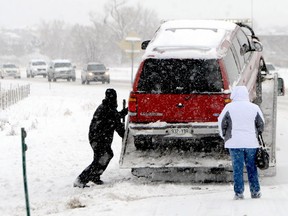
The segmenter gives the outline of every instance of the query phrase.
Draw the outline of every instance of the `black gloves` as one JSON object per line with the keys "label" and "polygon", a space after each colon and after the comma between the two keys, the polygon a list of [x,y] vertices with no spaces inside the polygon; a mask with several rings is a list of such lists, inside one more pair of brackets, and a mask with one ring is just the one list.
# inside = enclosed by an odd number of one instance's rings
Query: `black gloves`
{"label": "black gloves", "polygon": [[122,119],[123,118],[128,114],[128,107],[123,109],[119,112],[119,113]]}

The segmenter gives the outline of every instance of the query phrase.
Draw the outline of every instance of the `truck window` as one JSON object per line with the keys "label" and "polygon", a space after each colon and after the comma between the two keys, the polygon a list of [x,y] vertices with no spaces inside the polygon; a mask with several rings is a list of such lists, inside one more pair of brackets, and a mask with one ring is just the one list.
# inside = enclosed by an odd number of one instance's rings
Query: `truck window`
{"label": "truck window", "polygon": [[240,51],[241,47],[239,43],[239,42],[236,37],[235,37],[232,42],[235,49],[235,50],[237,57],[235,55],[235,60],[236,58],[239,62],[239,65],[241,69],[242,70],[244,66],[245,61],[244,60],[244,56],[240,54]]}
{"label": "truck window", "polygon": [[[242,46],[245,44],[249,46],[250,48],[250,43],[246,35],[243,31],[241,28],[237,33],[237,38],[241,47]],[[244,58],[246,62],[249,58],[251,54],[251,52],[248,52],[244,54]]]}
{"label": "truck window", "polygon": [[233,54],[231,49],[229,49],[226,56],[223,58],[226,69],[230,85],[231,85],[236,81],[238,80],[239,76],[239,72],[236,61]]}
{"label": "truck window", "polygon": [[138,84],[138,91],[143,91],[149,93],[179,94],[187,94],[201,92],[220,92],[223,87],[222,79],[218,62],[216,59],[203,60],[199,59],[147,59],[144,64],[140,77]]}

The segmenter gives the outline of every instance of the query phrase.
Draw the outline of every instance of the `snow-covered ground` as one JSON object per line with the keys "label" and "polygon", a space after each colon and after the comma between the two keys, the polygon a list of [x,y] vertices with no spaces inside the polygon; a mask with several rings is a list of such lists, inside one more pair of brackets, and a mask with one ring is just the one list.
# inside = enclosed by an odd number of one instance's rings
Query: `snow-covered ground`
{"label": "snow-covered ground", "polygon": [[[264,216],[269,215],[286,216],[288,212],[288,147],[287,143],[288,135],[286,124],[288,120],[288,95],[278,98],[277,139],[277,176],[261,178],[262,199],[250,199],[248,186],[246,183],[245,199],[238,201],[233,200],[233,184],[152,183],[144,179],[139,179],[131,175],[130,170],[119,169],[119,159],[121,147],[121,138],[115,133],[114,140],[112,145],[115,155],[102,177],[105,184],[101,186],[90,184],[91,187],[82,189],[72,187],[73,182],[80,173],[92,160],[93,155],[88,142],[88,127],[94,111],[103,99],[106,88],[111,87],[116,89],[118,93],[119,110],[121,109],[122,99],[127,99],[130,91],[130,69],[121,70],[116,68],[111,68],[111,82],[108,86],[97,83],[89,85],[81,85],[78,79],[75,84],[62,81],[48,85],[47,81],[42,78],[36,78],[32,81],[27,79],[15,80],[1,80],[1,84],[20,83],[31,83],[31,95],[4,111],[0,110],[0,216],[22,216],[26,214],[22,169],[21,145],[20,128],[25,127],[27,134],[26,142],[28,147],[26,155],[29,197],[32,216],[52,215],[65,216],[99,215],[104,216],[153,215],[160,216],[189,215],[254,216]],[[288,85],[288,70],[283,70],[279,72]]]}

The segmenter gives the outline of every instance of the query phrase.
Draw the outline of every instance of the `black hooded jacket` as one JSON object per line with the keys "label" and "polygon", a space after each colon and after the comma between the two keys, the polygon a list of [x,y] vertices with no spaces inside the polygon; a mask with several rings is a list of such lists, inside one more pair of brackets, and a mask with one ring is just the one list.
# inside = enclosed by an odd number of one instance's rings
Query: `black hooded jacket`
{"label": "black hooded jacket", "polygon": [[96,110],[91,121],[89,131],[89,139],[90,143],[94,142],[103,143],[107,143],[111,144],[113,140],[114,129],[115,130],[116,130],[120,137],[124,137],[125,130],[124,125],[121,121],[122,113],[117,111],[117,101],[115,100],[110,100],[106,98],[105,98]]}

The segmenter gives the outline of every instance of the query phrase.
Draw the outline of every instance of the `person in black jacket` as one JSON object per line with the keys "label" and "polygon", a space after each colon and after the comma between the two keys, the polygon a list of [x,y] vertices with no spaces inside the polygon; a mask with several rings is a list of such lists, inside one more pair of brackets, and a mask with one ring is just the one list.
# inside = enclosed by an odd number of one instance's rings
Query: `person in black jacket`
{"label": "person in black jacket", "polygon": [[124,125],[121,121],[121,118],[124,118],[128,112],[128,108],[123,108],[123,110],[119,112],[117,110],[117,92],[113,89],[107,89],[105,93],[105,98],[96,110],[91,121],[89,129],[89,141],[94,153],[94,157],[93,161],[76,179],[74,183],[74,187],[78,187],[82,188],[87,187],[87,183],[90,181],[96,184],[104,184],[100,177],[106,169],[110,161],[114,155],[111,146],[113,140],[113,136],[115,129],[120,137],[124,137],[125,130]]}

